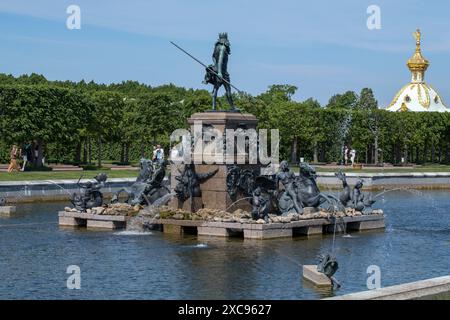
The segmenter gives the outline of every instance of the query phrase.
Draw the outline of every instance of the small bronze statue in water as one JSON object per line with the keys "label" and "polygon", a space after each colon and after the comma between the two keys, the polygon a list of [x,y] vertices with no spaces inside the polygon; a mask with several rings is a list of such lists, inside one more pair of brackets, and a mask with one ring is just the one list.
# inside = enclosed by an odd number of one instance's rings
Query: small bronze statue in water
{"label": "small bronze statue in water", "polygon": [[357,211],[368,214],[372,211],[372,206],[375,202],[370,195],[366,195],[362,193],[363,181],[362,179],[358,179],[353,189],[351,189],[347,182],[345,173],[340,170],[339,172],[335,173],[335,175],[338,179],[342,181],[343,189],[339,196],[340,201],[342,205],[346,208],[351,208]]}
{"label": "small bronze statue in water", "polygon": [[81,177],[77,184],[81,188],[81,193],[73,193],[70,200],[74,206],[77,210],[85,213],[87,209],[91,209],[95,207],[99,207],[103,205],[103,195],[100,190],[104,187],[107,179],[107,175],[103,173],[100,173],[95,176],[93,181],[89,181],[85,183],[80,183]]}
{"label": "small bronze statue in water", "polygon": [[231,53],[230,44],[227,33],[220,33],[219,38],[216,42],[212,56],[213,64],[208,66],[206,69],[206,74],[203,83],[208,84],[208,83],[213,85],[212,98],[212,106],[213,110],[216,110],[216,105],[217,95],[219,88],[223,85],[226,91],[226,96],[227,100],[233,111],[237,111],[234,105],[232,96],[231,91],[231,87],[230,76],[227,70],[228,61],[228,57]]}
{"label": "small bronze statue in water", "polygon": [[333,286],[341,287],[341,285],[334,276],[339,267],[336,257],[329,254],[321,254],[318,256],[319,262],[317,266],[317,271],[326,275],[331,281]]}

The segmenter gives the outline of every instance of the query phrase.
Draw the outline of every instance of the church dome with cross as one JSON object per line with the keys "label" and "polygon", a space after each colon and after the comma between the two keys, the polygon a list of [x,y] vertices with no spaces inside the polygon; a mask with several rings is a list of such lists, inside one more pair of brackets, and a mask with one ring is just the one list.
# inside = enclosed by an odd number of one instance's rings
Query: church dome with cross
{"label": "church dome with cross", "polygon": [[391,103],[387,108],[387,110],[396,112],[399,111],[426,112],[450,112],[450,108],[447,108],[438,92],[424,81],[426,71],[430,64],[428,60],[424,58],[421,52],[421,34],[419,29],[414,34],[416,41],[416,49],[414,55],[408,60],[407,65],[412,75],[411,82],[403,87],[395,96]]}

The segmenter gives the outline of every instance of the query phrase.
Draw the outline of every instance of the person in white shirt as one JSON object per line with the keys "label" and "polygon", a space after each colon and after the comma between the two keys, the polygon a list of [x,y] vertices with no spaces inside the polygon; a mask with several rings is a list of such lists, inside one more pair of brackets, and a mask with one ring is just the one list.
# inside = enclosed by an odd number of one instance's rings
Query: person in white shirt
{"label": "person in white shirt", "polygon": [[352,165],[353,166],[355,162],[356,152],[355,148],[354,150],[353,148],[350,152],[351,159]]}
{"label": "person in white shirt", "polygon": [[164,151],[162,147],[158,144],[156,148],[153,152],[153,156],[152,160],[155,162],[162,163],[164,160]]}

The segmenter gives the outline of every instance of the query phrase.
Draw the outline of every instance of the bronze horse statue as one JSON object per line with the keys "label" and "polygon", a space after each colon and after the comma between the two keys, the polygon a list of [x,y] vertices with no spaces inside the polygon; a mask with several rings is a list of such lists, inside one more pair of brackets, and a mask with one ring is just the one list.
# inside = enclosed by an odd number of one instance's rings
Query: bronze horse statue
{"label": "bronze horse statue", "polygon": [[303,162],[299,164],[299,175],[296,181],[297,190],[297,194],[298,198],[304,207],[317,207],[324,203],[327,199],[326,196],[321,193],[317,185],[316,180],[316,172],[314,168],[308,164]]}

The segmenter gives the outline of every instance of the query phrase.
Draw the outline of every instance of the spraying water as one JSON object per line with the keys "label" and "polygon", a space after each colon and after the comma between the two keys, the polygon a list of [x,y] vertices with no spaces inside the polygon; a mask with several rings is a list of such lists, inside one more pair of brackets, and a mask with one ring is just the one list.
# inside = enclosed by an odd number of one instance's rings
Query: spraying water
{"label": "spraying water", "polygon": [[161,197],[156,200],[151,204],[139,215],[135,217],[131,217],[127,223],[126,229],[127,235],[132,235],[136,234],[140,235],[148,231],[149,228],[154,224],[155,220],[160,219],[157,216],[157,210],[155,210],[165,204],[172,199],[175,194],[176,193],[172,192]]}
{"label": "spraying water", "polygon": [[252,199],[252,197],[244,197],[246,198],[242,198],[234,202],[228,207],[227,207],[225,211],[227,211],[237,203],[243,200]]}
{"label": "spraying water", "polygon": [[51,183],[55,185],[65,192],[70,196],[72,196],[69,191],[57,183],[51,180],[45,180],[45,182],[47,182]]}

